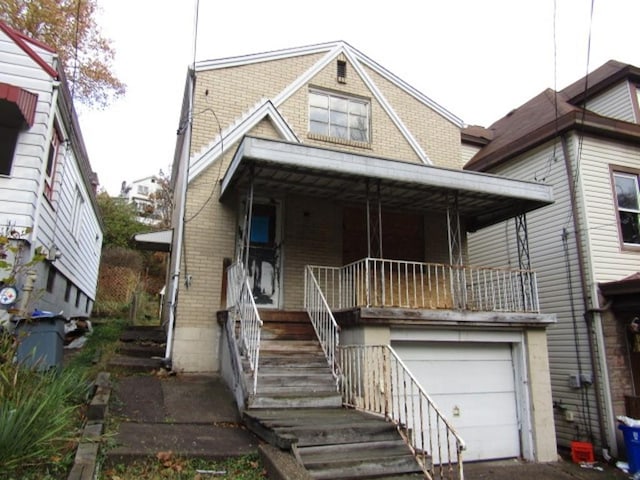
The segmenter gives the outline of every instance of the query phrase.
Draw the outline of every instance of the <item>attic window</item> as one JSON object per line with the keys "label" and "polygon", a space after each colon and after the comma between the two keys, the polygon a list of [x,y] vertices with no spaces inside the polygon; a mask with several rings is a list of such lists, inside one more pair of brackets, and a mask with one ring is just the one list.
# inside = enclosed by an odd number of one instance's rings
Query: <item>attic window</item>
{"label": "attic window", "polygon": [[347,70],[347,66],[346,61],[342,60],[337,60],[337,81],[340,83],[346,83]]}
{"label": "attic window", "polygon": [[348,96],[338,95],[317,90],[309,93],[309,133],[329,138],[350,141],[368,143],[370,139],[369,134],[369,121],[370,104],[368,100]]}

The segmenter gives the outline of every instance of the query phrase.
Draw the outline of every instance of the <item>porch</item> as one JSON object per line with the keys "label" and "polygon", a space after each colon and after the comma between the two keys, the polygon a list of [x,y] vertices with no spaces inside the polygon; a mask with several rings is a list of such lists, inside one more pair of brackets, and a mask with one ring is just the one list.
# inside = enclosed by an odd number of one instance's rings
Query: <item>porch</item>
{"label": "porch", "polygon": [[[542,185],[274,141],[247,137],[243,140],[222,181],[220,201],[236,208],[239,216],[234,265],[228,269],[227,316],[224,321],[227,369],[241,409],[263,404],[271,377],[283,377],[272,372],[274,346],[263,337],[269,330],[264,311],[299,310],[302,304],[342,405],[378,415],[395,426],[420,463],[427,478],[463,478],[462,461],[464,441],[392,347],[392,341],[405,347],[395,327],[412,329],[433,326],[447,343],[455,340],[444,328],[466,325],[481,334],[470,342],[501,342],[489,351],[509,356],[501,363],[523,371],[524,355],[547,348],[541,337],[535,337],[541,347],[525,348],[528,325],[543,333],[550,319],[539,313],[536,277],[530,267],[525,213],[553,202],[550,189]],[[509,218],[516,218],[517,268],[489,268],[465,265],[466,233]],[[288,371],[312,350],[310,343],[277,347],[279,365],[288,357]],[[277,388],[280,398],[267,400],[287,408],[300,400],[284,394],[286,389]],[[372,324],[387,332],[378,341],[372,341],[367,330]],[[512,385],[509,395],[514,419],[520,395]],[[527,437],[522,443],[526,458],[533,459],[532,440]],[[271,357],[263,370],[264,353]],[[283,325],[281,329],[291,335],[294,330]],[[278,220],[286,203],[284,221]],[[519,435],[515,422],[510,432]],[[433,336],[421,340],[433,343]],[[319,385],[309,387],[322,392]]]}

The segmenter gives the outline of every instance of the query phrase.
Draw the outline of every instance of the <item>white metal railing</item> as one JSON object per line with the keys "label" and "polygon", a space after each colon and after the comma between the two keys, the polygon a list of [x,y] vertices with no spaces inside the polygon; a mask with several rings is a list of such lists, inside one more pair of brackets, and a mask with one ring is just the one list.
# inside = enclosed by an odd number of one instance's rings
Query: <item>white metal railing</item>
{"label": "white metal railing", "polygon": [[357,306],[435,309],[455,309],[485,311],[528,312],[539,313],[536,273],[526,270],[447,265],[443,264],[366,258],[341,267],[309,266],[331,309],[352,308]]}
{"label": "white metal railing", "polygon": [[310,317],[316,333],[324,352],[335,379],[338,381],[340,374],[336,354],[339,343],[339,327],[323,294],[311,268],[307,266],[305,269],[305,285],[304,306]]}
{"label": "white metal railing", "polygon": [[376,414],[383,415],[397,426],[429,479],[464,479],[462,452],[466,449],[464,442],[452,427],[391,347],[387,345],[375,346],[354,345],[340,347],[340,363],[342,371],[342,389],[343,403],[348,406]]}
{"label": "white metal railing", "polygon": [[263,323],[261,319],[254,300],[250,283],[243,266],[241,263],[235,263],[228,268],[227,273],[228,277],[227,288],[227,303],[228,309],[232,310],[236,318],[240,323],[240,340],[242,353],[247,357],[252,373],[252,390],[255,395],[257,388],[261,331]]}

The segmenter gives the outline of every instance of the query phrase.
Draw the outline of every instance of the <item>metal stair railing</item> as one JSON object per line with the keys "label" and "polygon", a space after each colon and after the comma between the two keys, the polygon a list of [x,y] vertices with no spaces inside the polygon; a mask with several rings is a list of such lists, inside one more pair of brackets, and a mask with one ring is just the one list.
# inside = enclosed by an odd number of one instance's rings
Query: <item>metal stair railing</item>
{"label": "metal stair railing", "polygon": [[339,362],[342,373],[342,395],[344,405],[372,413],[382,415],[388,420],[395,424],[409,446],[428,479],[464,480],[463,460],[462,453],[465,449],[465,443],[390,346],[350,345],[339,347]]}
{"label": "metal stair railing", "polygon": [[339,344],[339,333],[340,329],[336,321],[321,289],[313,272],[313,267],[305,266],[305,286],[304,305],[307,312],[311,319],[315,331],[324,352],[333,375],[337,383],[340,377],[340,373],[336,354]]}
{"label": "metal stair railing", "polygon": [[261,332],[263,324],[254,300],[250,283],[243,266],[241,263],[235,263],[227,269],[229,290],[227,297],[227,308],[233,311],[236,321],[240,321],[240,338],[241,350],[248,360],[252,375],[252,391],[255,395],[257,388]]}

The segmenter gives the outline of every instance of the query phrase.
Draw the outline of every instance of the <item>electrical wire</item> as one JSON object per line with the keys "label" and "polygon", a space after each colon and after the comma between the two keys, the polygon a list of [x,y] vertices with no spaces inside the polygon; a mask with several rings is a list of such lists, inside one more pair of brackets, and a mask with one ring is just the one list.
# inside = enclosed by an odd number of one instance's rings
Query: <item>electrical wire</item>
{"label": "electrical wire", "polygon": [[[579,126],[583,125],[586,117],[587,105],[587,93],[589,86],[589,74],[591,49],[592,31],[594,8],[595,0],[591,0],[590,14],[587,44],[586,67],[584,82],[584,96],[582,102]],[[581,162],[583,150],[584,136],[582,129],[578,129],[578,147],[576,155],[576,164],[575,173],[573,177],[573,182],[570,187],[574,193],[576,192],[578,180],[580,178],[581,166]],[[568,225],[572,218],[573,211],[571,208],[565,225]]]}
{"label": "electrical wire", "polygon": [[81,7],[81,0],[77,0],[76,20],[75,25],[74,51],[73,83],[72,81],[71,94],[72,100],[75,100],[75,90],[77,79],[78,64],[79,36],[79,26]]}

